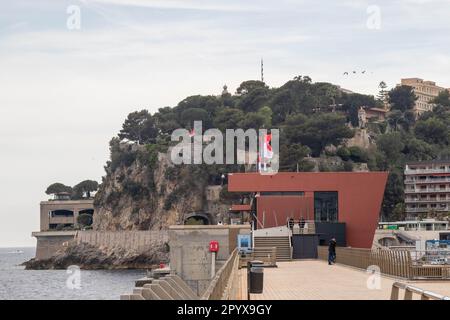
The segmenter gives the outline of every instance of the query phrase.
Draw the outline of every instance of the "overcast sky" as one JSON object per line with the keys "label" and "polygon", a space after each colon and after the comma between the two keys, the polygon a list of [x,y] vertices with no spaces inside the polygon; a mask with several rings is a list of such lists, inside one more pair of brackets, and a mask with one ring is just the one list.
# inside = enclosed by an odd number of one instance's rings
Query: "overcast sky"
{"label": "overcast sky", "polygon": [[[118,131],[128,113],[145,107],[153,112],[164,106],[172,106],[187,96],[197,94],[219,94],[225,83],[233,92],[241,81],[260,78],[260,58],[264,58],[266,84],[276,87],[297,75],[308,75],[315,81],[328,81],[360,93],[376,93],[378,83],[383,79],[391,88],[403,77],[419,77],[435,81],[442,86],[450,87],[450,0],[325,1],[309,0],[246,1],[226,0],[105,0],[91,1],[1,0],[0,9],[0,246],[36,245],[31,233],[39,228],[39,201],[47,199],[44,191],[48,185],[57,181],[72,185],[89,178],[100,181],[108,154],[108,142]],[[67,26],[69,5],[79,6],[81,14],[80,29],[71,30]]]}

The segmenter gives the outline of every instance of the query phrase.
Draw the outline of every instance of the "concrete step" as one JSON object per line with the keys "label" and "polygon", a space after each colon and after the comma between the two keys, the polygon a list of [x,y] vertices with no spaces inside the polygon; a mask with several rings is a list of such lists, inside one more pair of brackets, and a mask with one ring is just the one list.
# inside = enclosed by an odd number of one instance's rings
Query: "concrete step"
{"label": "concrete step", "polygon": [[[266,236],[262,237],[254,237],[254,244],[255,248],[264,248],[277,247],[277,261],[291,261],[291,245],[290,240],[288,236]],[[258,256],[264,256],[263,254]]]}

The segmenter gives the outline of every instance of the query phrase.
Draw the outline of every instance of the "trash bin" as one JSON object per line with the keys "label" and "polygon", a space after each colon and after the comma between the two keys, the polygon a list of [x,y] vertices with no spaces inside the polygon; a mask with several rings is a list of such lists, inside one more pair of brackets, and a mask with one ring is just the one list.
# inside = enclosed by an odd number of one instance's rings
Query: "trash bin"
{"label": "trash bin", "polygon": [[256,261],[253,261],[249,262],[249,275],[248,279],[249,279],[248,283],[249,287],[249,293],[258,294],[264,293],[263,292],[263,263],[264,262],[255,260]]}

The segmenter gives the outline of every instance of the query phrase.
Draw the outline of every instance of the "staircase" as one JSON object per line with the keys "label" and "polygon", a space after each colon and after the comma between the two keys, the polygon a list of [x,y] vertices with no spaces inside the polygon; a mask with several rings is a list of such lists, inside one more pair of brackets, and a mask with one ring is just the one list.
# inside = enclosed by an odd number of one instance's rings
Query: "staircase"
{"label": "staircase", "polygon": [[276,255],[277,261],[291,261],[292,257],[290,238],[287,234],[286,236],[254,236],[254,248],[268,248],[266,249],[256,251],[261,252],[269,251],[269,248],[276,247]]}

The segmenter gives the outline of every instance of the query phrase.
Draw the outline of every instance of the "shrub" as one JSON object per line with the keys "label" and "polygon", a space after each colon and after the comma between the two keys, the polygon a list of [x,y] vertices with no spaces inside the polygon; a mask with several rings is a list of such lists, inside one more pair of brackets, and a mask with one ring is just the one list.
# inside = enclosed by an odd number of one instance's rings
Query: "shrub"
{"label": "shrub", "polygon": [[183,184],[178,187],[170,194],[168,196],[165,200],[164,206],[164,210],[170,210],[172,207],[177,198],[181,197],[187,193],[189,189],[188,185],[184,184]]}
{"label": "shrub", "polygon": [[362,149],[361,148],[356,146],[353,146],[348,149],[350,153],[350,159],[355,162],[361,163],[362,162],[367,162],[368,158],[368,156],[366,152]]}
{"label": "shrub", "polygon": [[236,201],[242,198],[243,196],[248,195],[248,193],[234,192],[229,192],[228,189],[228,185],[224,185],[221,190],[220,193],[220,200],[225,201]]}
{"label": "shrub", "polygon": [[336,153],[342,160],[346,161],[350,159],[351,154],[350,150],[346,147],[341,147],[337,149],[337,153]]}
{"label": "shrub", "polygon": [[343,167],[344,171],[351,172],[353,171],[353,163],[350,159],[349,161],[346,161],[343,163]]}
{"label": "shrub", "polygon": [[170,194],[169,194],[165,200],[164,205],[164,210],[170,210],[177,197],[175,191]]}
{"label": "shrub", "polygon": [[116,191],[113,191],[107,195],[105,200],[105,204],[111,207],[117,207],[121,196],[120,192]]}
{"label": "shrub", "polygon": [[78,216],[77,221],[78,224],[84,227],[89,226],[91,226],[93,222],[93,218],[91,214],[83,213]]}
{"label": "shrub", "polygon": [[320,161],[318,166],[318,170],[321,172],[328,172],[332,171],[329,165],[324,161]]}
{"label": "shrub", "polygon": [[130,180],[125,180],[122,185],[125,193],[129,194],[134,200],[136,200],[140,199],[146,194],[148,194],[148,190],[140,184],[134,181]]}
{"label": "shrub", "polygon": [[187,219],[185,224],[188,225],[203,225],[204,223],[202,219],[197,219],[193,217],[191,217]]}
{"label": "shrub", "polygon": [[166,180],[172,181],[176,180],[177,177],[179,173],[176,167],[168,167],[165,172],[165,176],[164,174]]}

